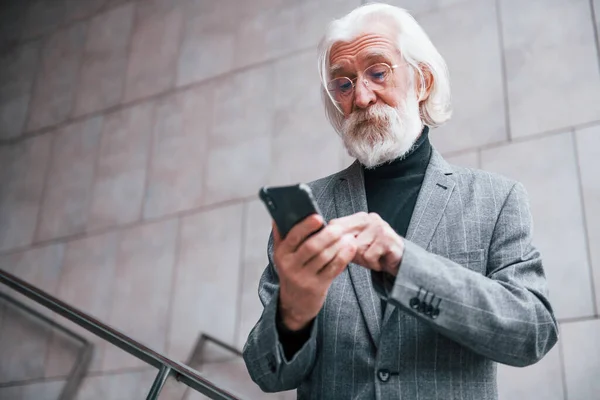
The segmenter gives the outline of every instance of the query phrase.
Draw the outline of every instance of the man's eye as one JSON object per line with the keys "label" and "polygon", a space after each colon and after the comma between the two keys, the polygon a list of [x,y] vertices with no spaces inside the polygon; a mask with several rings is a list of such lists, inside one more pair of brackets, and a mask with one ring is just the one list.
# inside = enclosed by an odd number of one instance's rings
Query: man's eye
{"label": "man's eye", "polygon": [[346,82],[339,85],[339,90],[342,92],[346,92],[352,89],[352,83],[350,82]]}
{"label": "man's eye", "polygon": [[372,71],[370,74],[371,79],[376,82],[380,82],[384,80],[386,75],[386,72],[384,71]]}

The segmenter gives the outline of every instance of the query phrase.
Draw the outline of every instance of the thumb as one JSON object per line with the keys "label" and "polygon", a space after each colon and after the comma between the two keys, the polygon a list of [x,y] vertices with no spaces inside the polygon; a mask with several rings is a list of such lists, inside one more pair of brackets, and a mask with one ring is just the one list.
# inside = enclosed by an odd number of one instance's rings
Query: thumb
{"label": "thumb", "polygon": [[282,239],[278,230],[275,222],[273,221],[272,220],[272,225],[273,241],[274,247],[280,246],[279,245]]}

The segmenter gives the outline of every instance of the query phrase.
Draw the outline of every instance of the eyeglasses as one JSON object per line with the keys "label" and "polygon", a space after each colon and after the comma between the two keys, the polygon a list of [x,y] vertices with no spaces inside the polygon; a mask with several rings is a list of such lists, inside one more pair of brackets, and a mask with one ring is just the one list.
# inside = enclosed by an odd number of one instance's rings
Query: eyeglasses
{"label": "eyeglasses", "polygon": [[[397,65],[393,65],[391,66],[385,63],[378,63],[372,65],[365,69],[362,75],[362,82],[372,90],[379,90],[386,89],[389,85],[390,78],[392,75],[392,71],[399,66]],[[352,98],[358,77],[352,79],[345,77],[339,77],[332,80],[328,83],[327,88],[335,101],[342,103],[347,101]]]}

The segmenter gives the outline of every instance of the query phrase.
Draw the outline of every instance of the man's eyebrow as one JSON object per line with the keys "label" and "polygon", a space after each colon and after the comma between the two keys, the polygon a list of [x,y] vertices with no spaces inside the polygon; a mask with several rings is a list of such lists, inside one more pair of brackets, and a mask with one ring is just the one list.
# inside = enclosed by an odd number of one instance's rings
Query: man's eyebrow
{"label": "man's eyebrow", "polygon": [[374,50],[365,55],[365,60],[371,61],[376,59],[379,60],[384,59],[382,60],[388,61],[390,60],[389,56],[385,52]]}
{"label": "man's eyebrow", "polygon": [[329,73],[330,77],[334,77],[338,76],[343,72],[345,68],[343,64],[335,64],[331,66],[330,65]]}
{"label": "man's eyebrow", "polygon": [[[382,51],[376,50],[372,50],[364,56],[364,60],[371,62],[374,61],[384,61],[391,64],[391,60],[388,54]],[[329,67],[329,73],[330,77],[334,77],[342,75],[345,70],[345,64],[335,64]]]}

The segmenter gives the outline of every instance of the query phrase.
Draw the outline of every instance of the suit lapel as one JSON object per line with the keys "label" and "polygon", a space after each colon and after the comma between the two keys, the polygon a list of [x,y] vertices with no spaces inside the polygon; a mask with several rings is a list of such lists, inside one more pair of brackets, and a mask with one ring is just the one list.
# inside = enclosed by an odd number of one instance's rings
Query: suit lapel
{"label": "suit lapel", "polygon": [[429,166],[428,167],[424,179],[409,225],[406,238],[426,250],[442,217],[455,186],[455,181],[451,178],[452,172],[451,168],[448,164],[437,151],[433,150]]}
{"label": "suit lapel", "polygon": [[[443,215],[456,183],[451,177],[452,173],[452,169],[449,165],[436,150],[433,150],[430,162],[427,168],[425,175],[409,225],[407,232],[406,239],[416,244],[426,250]],[[384,326],[396,308],[390,303],[388,303],[383,322]]]}
{"label": "suit lapel", "polygon": [[[427,250],[427,248],[440,221],[456,184],[452,177],[452,168],[437,151],[433,150],[430,162],[426,171],[423,183],[408,228],[406,239]],[[370,334],[375,344],[378,344],[382,325],[386,323],[396,308],[390,302],[386,307],[385,316],[382,323],[380,300],[373,288],[369,270],[352,262],[348,267],[349,274]],[[339,180],[334,189],[335,205],[337,217],[347,216],[361,211],[368,212],[363,173],[360,163],[356,162],[341,174]]]}
{"label": "suit lapel", "polygon": [[[360,308],[366,323],[368,330],[375,345],[378,346],[381,328],[381,303],[379,298],[373,288],[369,270],[353,263],[347,267],[359,304]],[[337,217],[341,217],[353,214],[361,211],[368,212],[364,183],[364,179],[362,169],[359,163],[355,161],[345,172],[341,177],[334,190],[335,201]]]}

